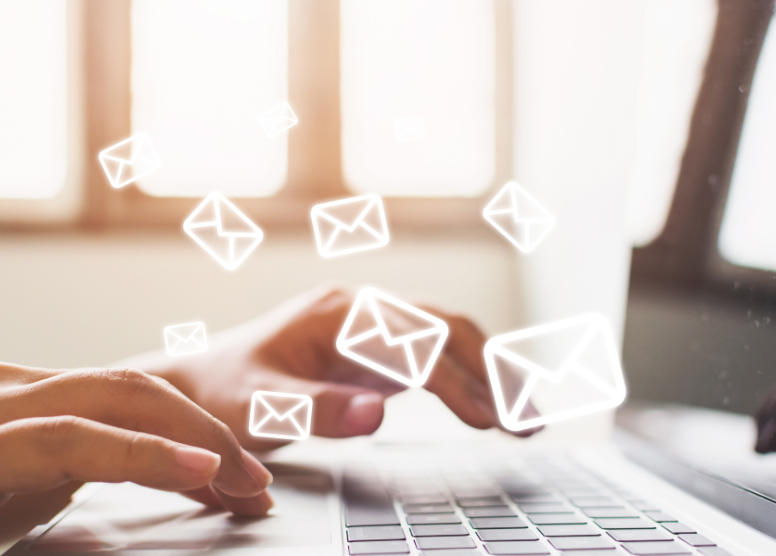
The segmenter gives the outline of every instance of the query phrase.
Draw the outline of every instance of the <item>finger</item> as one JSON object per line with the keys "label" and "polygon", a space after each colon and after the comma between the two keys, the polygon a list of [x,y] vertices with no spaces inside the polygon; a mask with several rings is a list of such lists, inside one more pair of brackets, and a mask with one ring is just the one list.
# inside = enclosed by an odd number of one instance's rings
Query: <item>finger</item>
{"label": "finger", "polygon": [[71,480],[115,483],[129,481],[152,488],[173,491],[190,490],[207,485],[217,474],[221,459],[217,454],[147,434],[134,432],[71,416],[24,419],[0,425],[0,492],[20,492],[50,489]]}
{"label": "finger", "polygon": [[180,393],[140,371],[128,370],[104,370],[100,371],[75,371],[58,375],[36,383],[4,392],[0,406],[0,423],[35,416],[71,415],[134,431],[147,433],[185,444],[204,448],[220,455],[222,459],[219,471],[213,482],[223,491],[237,497],[255,496],[264,490],[271,479],[271,474],[257,462],[249,468],[244,459],[239,443],[227,426],[217,420]]}
{"label": "finger", "polygon": [[443,311],[433,307],[423,307],[424,310],[442,319],[447,323],[449,330],[449,336],[444,349],[459,365],[463,370],[467,371],[483,383],[487,383],[487,373],[483,356],[484,348],[487,338],[477,325],[468,318]]}
{"label": "finger", "polygon": [[239,402],[231,405],[231,409],[225,414],[224,419],[237,433],[238,438],[246,448],[254,450],[264,450],[273,448],[288,443],[253,436],[248,433],[251,400],[253,392],[262,391],[308,395],[312,398],[311,434],[331,438],[340,438],[372,434],[380,425],[384,415],[384,395],[371,389],[351,385],[302,379],[271,370],[264,370],[259,373],[252,373],[247,380],[248,387],[239,395]]}
{"label": "finger", "polygon": [[220,500],[218,496],[210,485],[205,486],[193,490],[181,491],[180,494],[206,506],[214,508],[225,508],[224,503]]}
{"label": "finger", "polygon": [[217,495],[232,512],[239,515],[252,516],[264,516],[274,505],[274,501],[269,493],[265,490],[256,496],[245,498],[234,497],[222,492],[215,488]]}

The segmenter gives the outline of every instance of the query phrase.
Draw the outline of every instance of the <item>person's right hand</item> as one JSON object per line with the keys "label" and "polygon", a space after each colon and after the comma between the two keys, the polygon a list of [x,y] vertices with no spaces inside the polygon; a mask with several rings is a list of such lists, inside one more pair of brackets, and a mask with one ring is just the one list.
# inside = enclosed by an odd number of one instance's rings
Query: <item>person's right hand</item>
{"label": "person's right hand", "polygon": [[272,475],[256,460],[242,449],[229,428],[203,410],[162,379],[129,369],[97,369],[58,371],[0,364],[0,505],[17,493],[52,489],[68,481],[121,482],[130,481],[147,487],[178,492],[208,505],[224,506],[236,514],[263,515],[272,505],[272,500],[266,490]]}

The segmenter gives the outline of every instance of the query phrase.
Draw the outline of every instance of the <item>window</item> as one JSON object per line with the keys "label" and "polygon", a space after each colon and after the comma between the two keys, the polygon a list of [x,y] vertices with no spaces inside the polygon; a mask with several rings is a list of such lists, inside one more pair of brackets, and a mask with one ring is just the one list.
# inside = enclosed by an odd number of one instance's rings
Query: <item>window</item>
{"label": "window", "polygon": [[773,211],[776,206],[776,106],[773,101],[776,96],[776,32],[772,23],[762,47],[750,93],[726,206],[720,231],[718,247],[721,255],[730,262],[738,265],[766,270],[776,271],[776,218]]}

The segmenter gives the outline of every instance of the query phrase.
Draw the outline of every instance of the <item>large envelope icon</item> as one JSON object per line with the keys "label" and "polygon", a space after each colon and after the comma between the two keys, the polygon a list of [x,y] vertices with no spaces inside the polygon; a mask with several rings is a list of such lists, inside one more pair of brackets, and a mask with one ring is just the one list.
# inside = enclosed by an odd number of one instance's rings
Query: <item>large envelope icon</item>
{"label": "large envelope icon", "polygon": [[232,270],[236,269],[260,243],[263,238],[263,231],[257,226],[232,203],[220,193],[215,192],[208,195],[205,199],[185,221],[183,227],[184,231],[207,252],[227,269]]}
{"label": "large envelope icon", "polygon": [[276,136],[297,124],[298,119],[287,102],[283,102],[260,116],[260,122],[265,131],[270,138]]}
{"label": "large envelope icon", "polygon": [[164,330],[164,335],[167,354],[170,356],[178,356],[204,352],[207,351],[207,340],[204,322],[192,322],[183,324],[167,326]]}
{"label": "large envelope icon", "polygon": [[374,288],[369,287],[360,291],[336,341],[337,350],[343,355],[393,379],[409,387],[418,387],[424,384],[431,372],[448,336],[448,326],[444,321]]}
{"label": "large envelope icon", "polygon": [[416,117],[404,118],[394,120],[394,132],[396,141],[406,141],[423,139],[425,135],[424,122],[422,118]]}
{"label": "large envelope icon", "polygon": [[[598,314],[590,314],[493,337],[485,346],[484,355],[498,414],[504,427],[512,431],[519,431],[616,407],[625,400],[626,389],[617,349],[611,329],[606,318]],[[525,410],[529,398],[540,414]]]}
{"label": "large envelope icon", "polygon": [[312,224],[319,253],[326,258],[343,255],[385,246],[390,241],[382,199],[376,194],[365,195],[321,204],[314,206],[311,211]]}
{"label": "large envelope icon", "polygon": [[111,185],[115,188],[119,188],[129,184],[143,177],[160,168],[161,164],[148,136],[144,133],[140,133],[100,152],[98,158],[106,174]]}
{"label": "large envelope icon", "polygon": [[483,210],[483,216],[491,224],[505,237],[523,253],[529,253],[540,243],[553,227],[555,223],[554,217],[535,199],[524,189],[515,182],[508,182]]}
{"label": "large envelope icon", "polygon": [[251,435],[261,437],[294,440],[302,440],[308,437],[311,429],[312,411],[312,398],[306,395],[261,391],[257,391],[252,395],[249,423],[249,431]]}

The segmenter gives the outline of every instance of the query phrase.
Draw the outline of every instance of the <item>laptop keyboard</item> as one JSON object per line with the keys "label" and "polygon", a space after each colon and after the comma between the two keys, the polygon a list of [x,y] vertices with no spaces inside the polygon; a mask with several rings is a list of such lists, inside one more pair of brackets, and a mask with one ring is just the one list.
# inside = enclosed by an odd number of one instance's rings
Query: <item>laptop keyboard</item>
{"label": "laptop keyboard", "polygon": [[731,556],[729,552],[664,511],[604,478],[595,476],[566,460],[535,459],[515,467],[468,473],[459,469],[426,472],[407,470],[387,474],[360,470],[347,472],[343,476],[344,523],[348,554],[355,556],[409,554],[425,556],[504,556],[521,555],[586,556],[647,556],[670,555]]}

